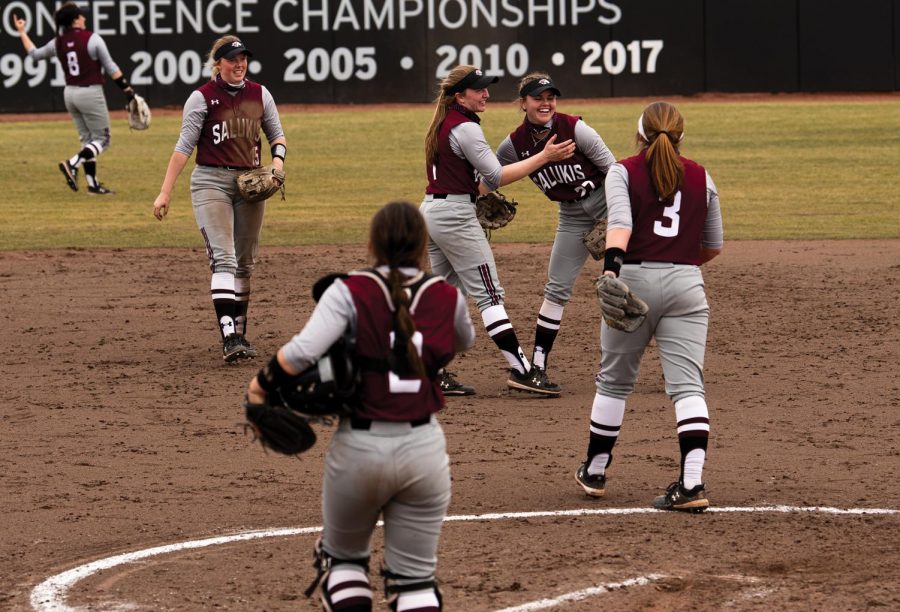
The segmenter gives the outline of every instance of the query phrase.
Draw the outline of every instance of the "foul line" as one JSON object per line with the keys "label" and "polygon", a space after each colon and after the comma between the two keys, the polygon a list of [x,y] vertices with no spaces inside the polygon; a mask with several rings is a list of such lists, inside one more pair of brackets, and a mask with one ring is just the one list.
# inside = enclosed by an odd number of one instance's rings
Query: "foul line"
{"label": "foul line", "polygon": [[627,580],[617,583],[609,583],[576,591],[551,599],[544,599],[517,606],[502,609],[496,612],[527,612],[555,607],[563,603],[582,600],[592,596],[602,594],[616,589],[633,586],[642,586],[667,577],[666,575],[652,574]]}
{"label": "foul line", "polygon": [[[69,607],[64,603],[68,590],[76,583],[98,572],[151,557],[182,551],[236,542],[265,538],[314,534],[322,531],[322,526],[315,527],[266,529],[171,544],[117,555],[85,564],[50,577],[32,589],[30,602],[34,610],[41,612],[76,612],[77,608]],[[603,508],[554,511],[495,513],[447,516],[444,522],[479,521],[578,516],[648,514],[667,512],[648,508]],[[819,513],[841,515],[900,515],[900,510],[876,508],[851,508],[845,509],[820,506],[805,507],[775,505],[751,507],[719,507],[707,509],[708,513]],[[604,592],[617,585],[607,585],[576,592],[583,597]],[[651,575],[631,580],[652,580]],[[508,610],[527,610],[540,609],[520,607]],[[626,586],[627,581],[618,585]],[[378,521],[380,527],[384,522]],[[562,597],[575,596],[571,594]]]}

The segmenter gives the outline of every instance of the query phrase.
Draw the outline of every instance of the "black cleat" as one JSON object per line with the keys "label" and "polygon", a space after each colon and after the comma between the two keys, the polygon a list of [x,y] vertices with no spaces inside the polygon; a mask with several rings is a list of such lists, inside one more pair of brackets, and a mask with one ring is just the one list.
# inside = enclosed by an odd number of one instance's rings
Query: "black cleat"
{"label": "black cleat", "polygon": [[589,497],[602,497],[605,492],[605,488],[606,478],[605,474],[595,475],[590,475],[587,470],[588,466],[588,461],[579,466],[575,474],[575,479]]}
{"label": "black cleat", "polygon": [[89,194],[94,195],[114,195],[115,192],[107,188],[103,185],[98,183],[97,186],[93,187],[89,186],[87,190]]}
{"label": "black cleat", "polygon": [[239,335],[241,343],[244,348],[244,353],[243,358],[248,359],[252,359],[257,357],[258,353],[252,346],[244,335]]}
{"label": "black cleat", "polygon": [[73,191],[78,192],[78,187],[77,179],[78,169],[75,167],[71,166],[67,160],[63,160],[58,165],[59,168],[66,180],[68,187]]}
{"label": "black cleat", "polygon": [[440,375],[440,386],[442,391],[445,396],[466,396],[475,395],[476,392],[474,388],[463,384],[456,380],[456,375],[444,369]]}
{"label": "black cleat", "polygon": [[709,506],[709,502],[705,495],[705,488],[703,484],[698,485],[689,490],[684,489],[680,482],[674,482],[668,486],[665,494],[654,498],[653,507],[660,510],[667,510],[693,512],[704,512]]}
{"label": "black cleat", "polygon": [[232,363],[242,358],[246,358],[246,348],[243,343],[240,335],[233,333],[225,337],[223,341],[223,358],[225,362]]}
{"label": "black cleat", "polygon": [[511,369],[507,383],[509,387],[520,390],[526,391],[551,397],[559,397],[561,390],[559,386],[549,381],[545,370],[536,366],[532,366],[531,370],[525,374],[519,374],[517,370]]}

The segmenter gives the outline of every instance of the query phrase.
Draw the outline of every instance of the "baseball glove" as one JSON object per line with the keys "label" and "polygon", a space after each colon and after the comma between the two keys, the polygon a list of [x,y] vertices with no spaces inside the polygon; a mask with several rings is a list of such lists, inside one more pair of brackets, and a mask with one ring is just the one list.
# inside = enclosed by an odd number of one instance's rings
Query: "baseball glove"
{"label": "baseball glove", "polygon": [[151,125],[151,112],[149,106],[146,101],[142,96],[135,94],[133,98],[127,103],[126,110],[128,113],[128,119],[129,125],[132,130],[146,130]]}
{"label": "baseball glove", "polygon": [[297,455],[310,449],[316,443],[316,435],[306,418],[290,409],[281,405],[259,404],[252,404],[245,398],[243,405],[245,409],[247,422],[245,426],[245,431],[249,428],[264,448],[270,449],[277,453],[287,455]]}
{"label": "baseball glove", "polygon": [[625,283],[617,278],[607,275],[603,275],[596,280],[596,287],[604,319],[609,327],[629,333],[638,329],[645,321],[649,308],[645,302],[633,294]]}
{"label": "baseball glove", "polygon": [[581,238],[583,243],[594,260],[600,261],[604,259],[606,248],[606,241],[607,219],[599,219],[590,231],[583,233]]}
{"label": "baseball glove", "polygon": [[515,200],[508,199],[498,191],[494,191],[484,195],[480,196],[476,199],[476,216],[483,229],[488,230],[495,230],[507,226],[515,217],[518,204]]}
{"label": "baseball glove", "polygon": [[244,172],[236,178],[237,187],[242,197],[246,202],[253,203],[266,200],[280,190],[282,195],[282,200],[285,200],[284,191],[285,173],[270,164]]}

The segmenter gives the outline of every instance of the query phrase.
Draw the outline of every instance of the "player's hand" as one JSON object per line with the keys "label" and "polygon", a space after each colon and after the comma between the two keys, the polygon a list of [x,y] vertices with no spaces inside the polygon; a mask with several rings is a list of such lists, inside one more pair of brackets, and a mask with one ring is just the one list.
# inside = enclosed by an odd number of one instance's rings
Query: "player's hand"
{"label": "player's hand", "polygon": [[161,193],[160,193],[155,200],[153,213],[156,218],[161,221],[167,215],[169,208],[171,196]]}
{"label": "player's hand", "polygon": [[543,150],[544,156],[547,162],[554,162],[569,158],[573,155],[576,147],[574,140],[570,139],[558,144],[555,141],[557,136],[554,134],[548,141]]}
{"label": "player's hand", "polygon": [[17,31],[21,33],[25,31],[26,25],[26,21],[20,18],[17,14],[13,14],[13,18],[14,24],[17,30]]}

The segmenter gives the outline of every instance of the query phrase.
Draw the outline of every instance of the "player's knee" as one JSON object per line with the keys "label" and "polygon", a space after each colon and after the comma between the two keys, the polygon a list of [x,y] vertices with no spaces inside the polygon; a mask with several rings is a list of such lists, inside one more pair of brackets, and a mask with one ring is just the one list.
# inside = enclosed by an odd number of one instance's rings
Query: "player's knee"
{"label": "player's knee", "polygon": [[315,544],[315,566],[317,570],[317,576],[306,592],[307,598],[319,586],[322,605],[326,612],[370,612],[372,608],[372,593],[368,577],[369,568],[368,557],[360,559],[341,559],[331,556],[322,547],[321,538]]}
{"label": "player's knee", "polygon": [[635,385],[633,381],[617,381],[612,379],[601,372],[595,379],[595,385],[598,393],[608,396],[620,399],[627,399],[629,395],[633,392]]}
{"label": "player's knee", "polygon": [[385,598],[392,612],[415,612],[437,610],[442,610],[442,595],[436,580],[433,575],[428,577],[413,577],[396,574],[383,567],[382,572],[384,579]]}
{"label": "player's knee", "polygon": [[561,290],[557,287],[552,287],[546,284],[544,291],[544,298],[548,301],[559,306],[566,306],[571,298],[572,292],[570,289],[568,292]]}

